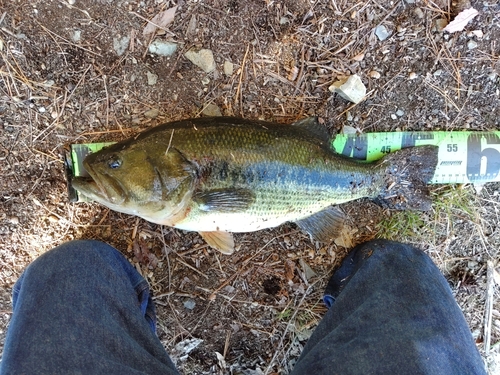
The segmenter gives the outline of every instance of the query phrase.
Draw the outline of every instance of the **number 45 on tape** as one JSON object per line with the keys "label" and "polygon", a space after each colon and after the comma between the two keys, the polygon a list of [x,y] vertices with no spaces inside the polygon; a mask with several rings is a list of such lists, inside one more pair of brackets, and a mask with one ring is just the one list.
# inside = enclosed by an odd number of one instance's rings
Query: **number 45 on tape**
{"label": "number 45 on tape", "polygon": [[479,184],[496,181],[500,181],[500,131],[484,132],[439,132],[404,132],[374,133],[339,135],[332,141],[332,146],[338,153],[361,160],[371,161],[379,159],[385,154],[404,148],[423,145],[435,145],[439,146],[438,163],[435,174],[431,182],[436,184],[447,183],[474,183]]}

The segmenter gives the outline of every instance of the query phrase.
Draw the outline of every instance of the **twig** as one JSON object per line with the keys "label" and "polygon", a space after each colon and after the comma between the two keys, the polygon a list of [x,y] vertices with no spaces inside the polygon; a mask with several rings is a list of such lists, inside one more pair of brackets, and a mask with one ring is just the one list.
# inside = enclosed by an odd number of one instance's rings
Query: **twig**
{"label": "twig", "polygon": [[494,266],[492,261],[487,261],[487,280],[486,299],[484,317],[484,348],[486,357],[489,355],[491,342],[492,314],[493,312],[494,298],[494,288],[495,284],[494,277]]}
{"label": "twig", "polygon": [[235,104],[237,104],[239,98],[240,109],[240,113],[242,117],[243,115],[242,94],[240,97],[240,91],[245,67],[248,51],[249,53],[249,48],[250,44],[248,44],[246,50],[242,63],[239,81],[236,94],[235,97]]}

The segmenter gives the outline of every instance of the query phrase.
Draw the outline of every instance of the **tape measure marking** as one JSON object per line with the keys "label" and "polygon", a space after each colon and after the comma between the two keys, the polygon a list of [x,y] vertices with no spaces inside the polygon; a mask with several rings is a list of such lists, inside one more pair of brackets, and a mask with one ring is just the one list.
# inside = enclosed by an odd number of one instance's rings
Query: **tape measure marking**
{"label": "tape measure marking", "polygon": [[480,183],[500,181],[500,131],[488,132],[405,132],[381,133],[369,133],[357,135],[339,135],[332,141],[332,146],[338,153],[361,160],[372,161],[379,159],[386,154],[403,148],[424,145],[435,145],[439,147],[438,164],[432,183]]}

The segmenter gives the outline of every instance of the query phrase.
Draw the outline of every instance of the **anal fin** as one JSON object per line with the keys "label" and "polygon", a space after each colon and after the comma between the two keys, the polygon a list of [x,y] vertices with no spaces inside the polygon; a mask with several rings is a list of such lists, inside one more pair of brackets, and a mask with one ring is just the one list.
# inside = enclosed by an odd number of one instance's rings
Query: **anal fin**
{"label": "anal fin", "polygon": [[229,255],[234,252],[234,241],[233,234],[229,232],[219,231],[211,231],[207,232],[198,232],[207,243],[208,245],[224,254]]}
{"label": "anal fin", "polygon": [[303,230],[309,234],[312,238],[321,242],[328,242],[336,238],[342,229],[345,221],[345,215],[341,209],[335,206],[332,206],[328,208],[303,219],[296,221],[296,224]]}

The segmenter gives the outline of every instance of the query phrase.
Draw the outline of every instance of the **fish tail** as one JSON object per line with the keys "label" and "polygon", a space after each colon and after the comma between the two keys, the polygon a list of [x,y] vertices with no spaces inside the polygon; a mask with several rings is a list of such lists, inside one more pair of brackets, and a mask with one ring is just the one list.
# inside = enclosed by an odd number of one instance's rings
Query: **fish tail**
{"label": "fish tail", "polygon": [[432,203],[427,185],[431,180],[434,175],[438,160],[438,146],[428,145],[403,149],[388,155],[378,162],[378,166],[382,169],[384,181],[382,189],[376,201],[384,207],[400,210],[407,209],[425,211],[430,209]]}

